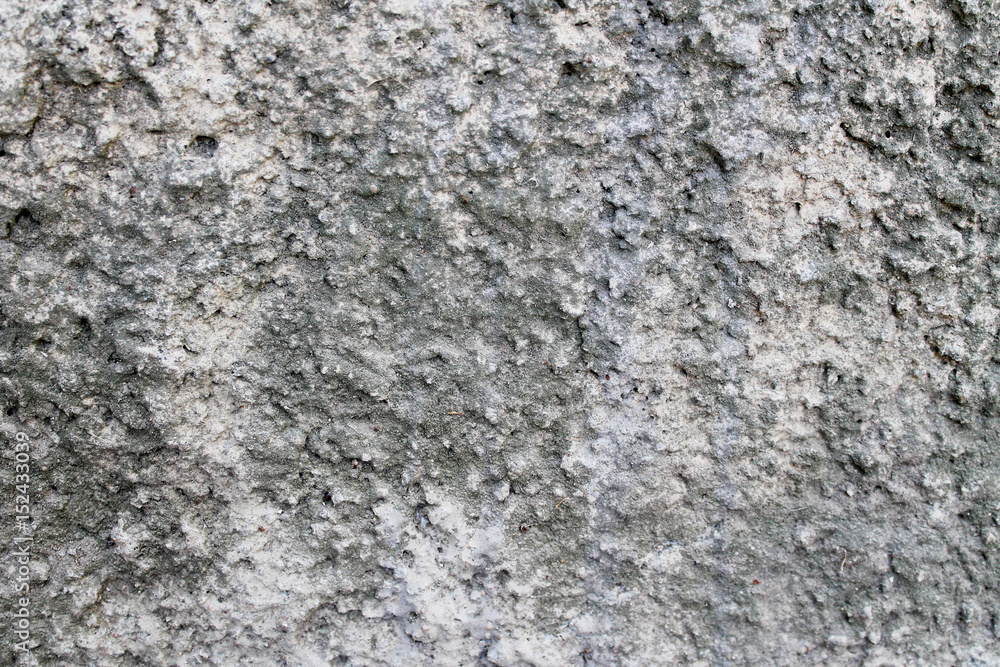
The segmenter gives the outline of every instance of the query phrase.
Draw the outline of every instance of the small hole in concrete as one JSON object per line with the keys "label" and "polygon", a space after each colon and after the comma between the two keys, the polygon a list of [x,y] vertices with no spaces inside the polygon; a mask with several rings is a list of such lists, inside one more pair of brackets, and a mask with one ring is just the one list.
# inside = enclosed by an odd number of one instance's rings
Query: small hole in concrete
{"label": "small hole in concrete", "polygon": [[214,137],[200,135],[195,137],[194,143],[192,149],[197,153],[206,157],[212,157],[217,150],[218,142]]}

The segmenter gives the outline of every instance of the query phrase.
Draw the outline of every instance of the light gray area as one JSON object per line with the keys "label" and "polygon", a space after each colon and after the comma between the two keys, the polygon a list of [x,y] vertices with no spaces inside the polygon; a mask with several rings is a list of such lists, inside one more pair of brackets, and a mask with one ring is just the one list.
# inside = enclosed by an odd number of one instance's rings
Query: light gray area
{"label": "light gray area", "polygon": [[[387,0],[151,1],[2,0],[0,13],[0,392],[3,424],[32,437],[34,656],[25,665],[1000,665],[1000,264],[1000,5],[994,0],[881,0],[814,2],[515,0],[468,2]],[[4,555],[10,555],[13,440],[3,443]],[[4,621],[10,619],[13,559],[5,557]],[[6,626],[3,665],[14,659]]]}

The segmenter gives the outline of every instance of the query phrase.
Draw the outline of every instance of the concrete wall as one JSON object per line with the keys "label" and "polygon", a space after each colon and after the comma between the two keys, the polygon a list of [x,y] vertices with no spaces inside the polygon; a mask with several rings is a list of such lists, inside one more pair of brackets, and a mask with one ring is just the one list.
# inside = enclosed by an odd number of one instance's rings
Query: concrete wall
{"label": "concrete wall", "polygon": [[[44,665],[1000,665],[1000,442],[1000,7],[994,0],[719,1],[489,0],[8,1],[0,3],[0,373],[1,378],[5,661]],[[31,522],[18,521],[17,481],[29,479]],[[18,558],[29,561],[29,604],[20,604]],[[30,610],[29,639],[15,635],[21,608]]]}

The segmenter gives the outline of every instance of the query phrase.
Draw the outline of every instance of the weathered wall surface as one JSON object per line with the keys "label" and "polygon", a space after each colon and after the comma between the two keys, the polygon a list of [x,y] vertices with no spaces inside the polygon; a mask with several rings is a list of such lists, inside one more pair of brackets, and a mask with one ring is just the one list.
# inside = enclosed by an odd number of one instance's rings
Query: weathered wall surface
{"label": "weathered wall surface", "polygon": [[[0,2],[0,387],[3,426],[31,437],[32,655],[16,659],[39,665],[1000,665],[1000,339],[1000,6],[990,0],[819,2],[512,0],[488,2],[318,0],[89,2]],[[4,439],[5,621],[13,614],[15,440]],[[6,627],[3,664],[16,658]]]}

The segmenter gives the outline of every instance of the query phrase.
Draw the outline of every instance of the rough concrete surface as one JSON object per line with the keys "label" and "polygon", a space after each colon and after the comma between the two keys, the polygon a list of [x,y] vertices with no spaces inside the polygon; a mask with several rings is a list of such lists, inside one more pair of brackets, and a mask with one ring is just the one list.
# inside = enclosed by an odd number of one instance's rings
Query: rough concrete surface
{"label": "rough concrete surface", "polygon": [[[1000,665],[1000,5],[994,0],[673,1],[551,0],[240,0],[1,0],[0,5],[0,401],[3,435],[3,665]],[[18,537],[30,537],[30,646],[16,641]],[[17,431],[30,444],[30,525],[15,523]]]}

